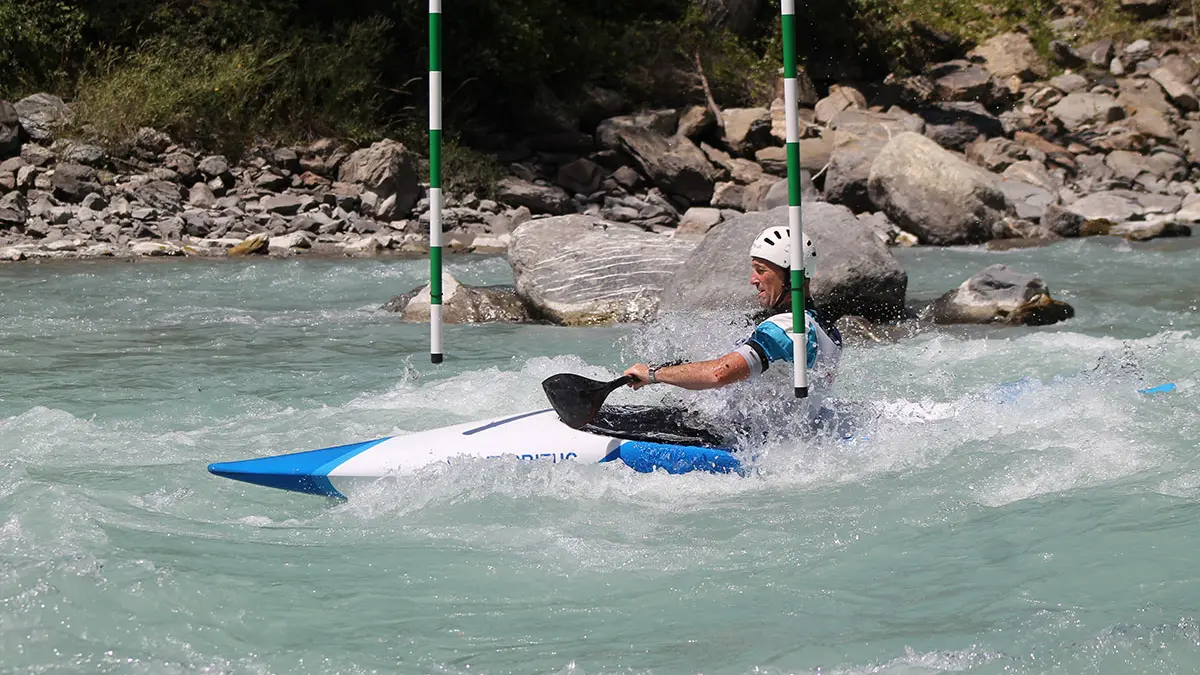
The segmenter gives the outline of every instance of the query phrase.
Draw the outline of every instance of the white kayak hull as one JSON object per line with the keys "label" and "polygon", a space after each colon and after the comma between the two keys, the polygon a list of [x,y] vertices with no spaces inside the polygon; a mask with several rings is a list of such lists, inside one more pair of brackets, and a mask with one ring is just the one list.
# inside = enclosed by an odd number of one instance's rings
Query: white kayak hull
{"label": "white kayak hull", "polygon": [[236,480],[285,490],[343,498],[358,488],[388,475],[404,475],[436,463],[452,463],[466,459],[512,459],[556,463],[568,461],[591,463],[620,461],[641,472],[664,470],[672,474],[699,470],[718,473],[741,472],[741,462],[727,449],[623,439],[566,427],[550,408],[512,416],[450,426],[411,434],[316,450],[255,459],[210,464],[209,472]]}

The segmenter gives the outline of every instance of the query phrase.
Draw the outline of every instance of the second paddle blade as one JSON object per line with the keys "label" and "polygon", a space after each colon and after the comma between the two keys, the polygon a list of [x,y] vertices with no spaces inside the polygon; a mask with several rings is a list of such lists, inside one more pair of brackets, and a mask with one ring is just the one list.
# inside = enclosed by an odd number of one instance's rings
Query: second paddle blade
{"label": "second paddle blade", "polygon": [[616,384],[601,382],[573,374],[558,374],[545,379],[542,384],[548,399],[564,424],[575,429],[582,428],[595,416],[608,394],[623,383],[623,379]]}

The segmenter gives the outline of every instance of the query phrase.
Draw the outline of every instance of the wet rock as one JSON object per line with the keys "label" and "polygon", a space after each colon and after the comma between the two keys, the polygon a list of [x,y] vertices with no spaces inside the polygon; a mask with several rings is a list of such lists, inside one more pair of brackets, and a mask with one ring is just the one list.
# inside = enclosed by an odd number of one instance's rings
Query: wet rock
{"label": "wet rock", "polygon": [[995,324],[1039,326],[1053,324],[1074,317],[1074,310],[1069,304],[1053,299],[1045,282],[1036,276],[1018,273],[1003,265],[993,265],[967,280],[957,288],[945,294],[931,305],[930,312],[935,324]]}
{"label": "wet rock", "polygon": [[1192,233],[1191,227],[1168,217],[1145,221],[1135,221],[1122,223],[1112,226],[1107,233],[1112,236],[1119,236],[1131,241],[1144,241],[1157,238],[1170,237],[1190,237]]}
{"label": "wet rock", "polygon": [[[817,202],[803,204],[804,233],[817,245],[818,256],[811,288],[817,305],[834,320],[847,313],[881,321],[893,320],[903,314],[907,276],[886,246],[870,228],[861,224],[851,211],[843,206]],[[767,226],[787,224],[787,208],[778,208],[771,211],[742,215],[716,225],[677,272],[663,295],[662,312],[725,311],[745,311],[755,308],[755,292],[748,282],[749,250],[753,238]]]}
{"label": "wet rock", "polygon": [[1062,237],[1080,237],[1080,229],[1086,218],[1063,207],[1053,204],[1047,206],[1041,217],[1040,224],[1048,230]]}
{"label": "wet rock", "polygon": [[1005,33],[989,39],[972,51],[970,55],[982,59],[986,70],[997,78],[1006,79],[1015,76],[1027,81],[1045,78],[1048,74],[1048,68],[1035,49],[1028,36],[1017,33]]}
{"label": "wet rock", "polygon": [[406,214],[411,212],[420,195],[415,156],[400,143],[386,138],[353,153],[341,165],[339,171],[339,182],[358,184],[383,199],[395,195],[395,208],[399,213]]}
{"label": "wet rock", "polygon": [[508,255],[514,271],[517,293],[536,316],[564,325],[581,325],[636,321],[648,318],[657,309],[662,289],[695,246],[694,242],[657,235],[583,215],[569,215],[531,221],[520,226],[512,234]]}
{"label": "wet rock", "polygon": [[269,249],[269,245],[270,235],[265,232],[260,232],[251,235],[242,241],[227,250],[227,255],[233,257],[268,253]]}
{"label": "wet rock", "polygon": [[311,248],[314,237],[310,233],[302,231],[296,231],[288,234],[276,237],[270,237],[268,240],[268,250],[271,252],[286,252],[299,249],[307,249]]}
{"label": "wet rock", "polygon": [[57,129],[68,123],[71,119],[70,110],[60,98],[46,93],[38,93],[23,99],[14,104],[21,125],[29,138],[41,141],[50,140]]}
{"label": "wet rock", "polygon": [[130,251],[133,255],[147,257],[157,257],[182,256],[186,253],[184,248],[175,244],[164,242],[137,241],[130,245]]}
{"label": "wet rock", "polygon": [[[529,313],[513,289],[498,287],[474,287],[463,285],[452,275],[442,272],[442,320],[449,324],[504,322],[516,323],[532,321]],[[405,321],[426,323],[430,320],[431,286],[427,284],[406,294],[394,297],[380,309],[401,313]]]}
{"label": "wet rock", "polygon": [[1014,212],[1013,207],[999,187],[997,177],[969,163],[926,138],[914,133],[904,133],[894,138],[877,157],[871,169],[869,181],[870,197],[891,220],[904,230],[917,235],[924,244],[947,245],[982,242],[992,237],[992,225]]}
{"label": "wet rock", "polygon": [[564,190],[556,187],[538,185],[515,177],[507,177],[498,182],[496,196],[499,201],[514,206],[523,206],[528,208],[532,213],[561,215],[567,213],[573,209],[573,202]]}

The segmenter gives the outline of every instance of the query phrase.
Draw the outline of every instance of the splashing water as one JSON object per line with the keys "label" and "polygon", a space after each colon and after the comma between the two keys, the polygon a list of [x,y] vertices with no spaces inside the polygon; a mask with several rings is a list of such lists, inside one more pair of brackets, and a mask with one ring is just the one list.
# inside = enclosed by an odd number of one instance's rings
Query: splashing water
{"label": "splashing water", "polygon": [[[0,663],[12,673],[695,673],[1184,673],[1200,667],[1193,554],[1200,487],[1197,402],[1200,255],[1184,244],[1122,246],[1096,239],[1000,256],[974,249],[902,251],[915,298],[930,300],[996,259],[1043,276],[1079,313],[1071,323],[1039,329],[929,329],[895,344],[847,348],[835,393],[859,426],[851,440],[804,436],[791,427],[788,373],[718,392],[617,391],[611,403],[682,402],[707,416],[732,415],[748,423],[748,476],[639,474],[619,465],[544,465],[479,460],[384,479],[346,504],[244,485],[207,475],[206,463],[321,447],[545,407],[539,382],[557,371],[609,378],[635,360],[711,359],[749,332],[733,315],[673,317],[646,327],[448,326],[446,364],[427,365],[427,330],[375,309],[393,295],[421,284],[424,261],[205,261],[0,266],[7,320],[0,329]],[[502,258],[452,264],[466,283],[511,283]],[[1137,390],[1170,380],[1177,391],[1149,396]],[[1126,283],[1105,286],[1117,264]]]}

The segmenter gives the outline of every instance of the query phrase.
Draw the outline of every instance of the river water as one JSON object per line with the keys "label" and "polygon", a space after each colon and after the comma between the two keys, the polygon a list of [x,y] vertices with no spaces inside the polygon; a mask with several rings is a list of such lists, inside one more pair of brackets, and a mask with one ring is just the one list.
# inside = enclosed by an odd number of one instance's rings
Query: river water
{"label": "river water", "polygon": [[[729,324],[686,317],[651,327],[450,326],[444,365],[428,364],[427,326],[405,324],[376,308],[428,274],[425,260],[202,260],[0,265],[0,673],[656,673],[1192,673],[1200,671],[1200,310],[1200,247],[1186,239],[1139,244],[1092,238],[1002,254],[971,248],[897,251],[910,274],[910,298],[930,300],[992,262],[1039,274],[1079,315],[1049,328],[924,330],[900,343],[847,348],[839,378],[839,395],[862,410],[862,437],[850,443],[777,437],[761,448],[748,476],[638,474],[622,465],[543,465],[492,460],[436,467],[382,482],[345,503],[240,484],[207,474],[207,463],[322,447],[545,407],[538,382],[557,371],[609,376],[639,357],[714,356],[728,346]],[[512,283],[503,258],[453,258],[449,269],[466,283]],[[751,409],[774,394],[761,382],[694,398],[695,405]],[[654,389],[613,395],[618,402],[652,402],[664,394]],[[1147,397],[1138,387],[1176,382],[1176,392]]]}

